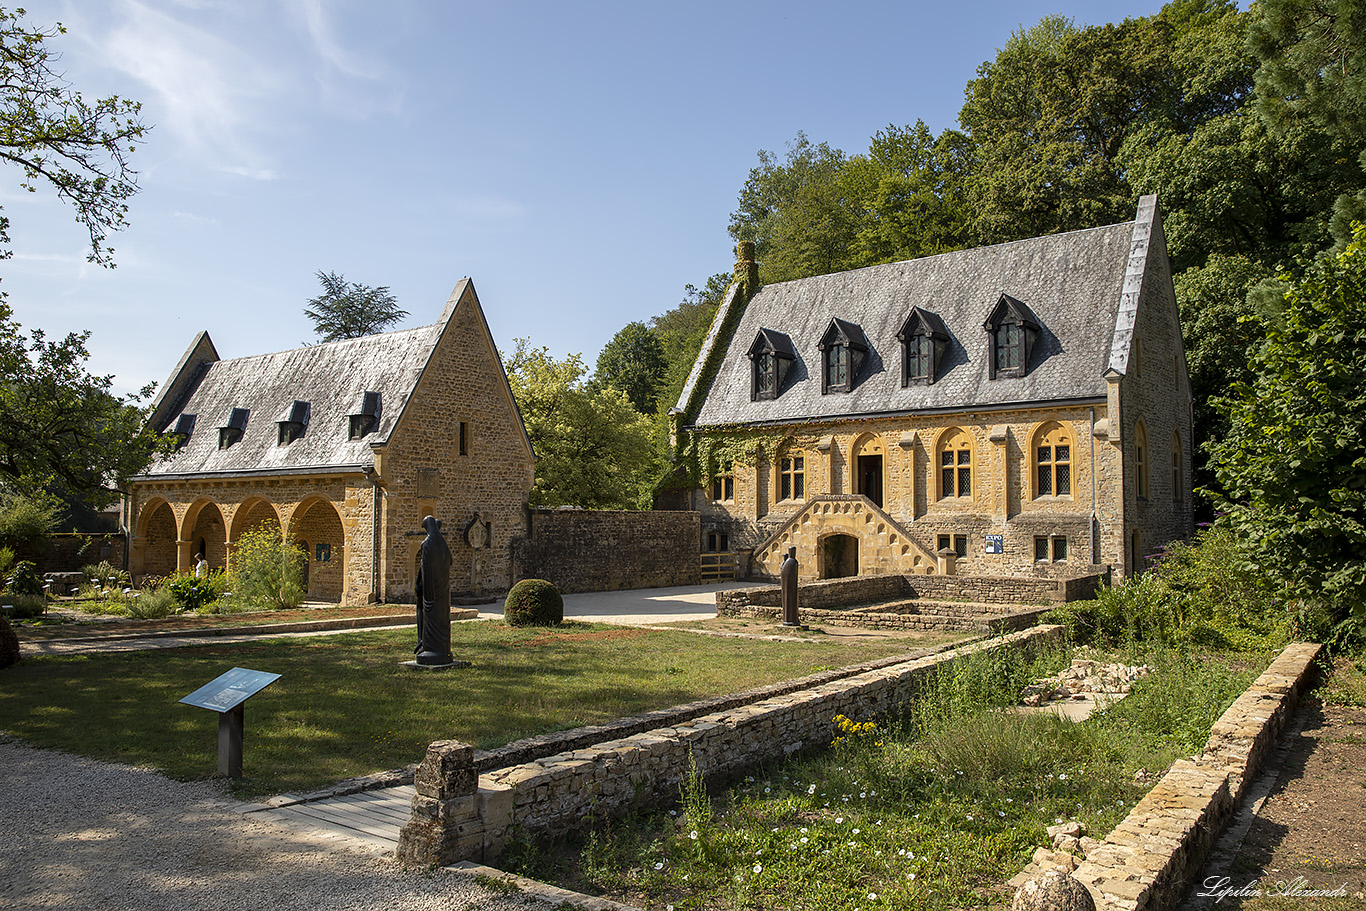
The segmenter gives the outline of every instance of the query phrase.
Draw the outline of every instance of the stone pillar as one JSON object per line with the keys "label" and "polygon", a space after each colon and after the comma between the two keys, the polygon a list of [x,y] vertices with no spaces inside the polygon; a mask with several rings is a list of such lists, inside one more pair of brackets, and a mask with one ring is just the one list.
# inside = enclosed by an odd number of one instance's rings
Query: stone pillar
{"label": "stone pillar", "polygon": [[956,552],[952,547],[942,549],[937,552],[939,574],[946,576],[952,576],[956,575],[956,561],[957,557]]}
{"label": "stone pillar", "polygon": [[176,540],[177,558],[177,572],[182,574],[185,573],[192,573],[194,569],[193,552],[192,554],[193,541],[189,540]]}
{"label": "stone pillar", "polygon": [[479,811],[478,776],[473,764],[473,746],[457,741],[439,741],[431,743],[415,774],[415,792],[410,820],[401,830],[396,855],[402,861],[426,866],[445,865],[467,859],[482,859],[484,847],[484,829]]}

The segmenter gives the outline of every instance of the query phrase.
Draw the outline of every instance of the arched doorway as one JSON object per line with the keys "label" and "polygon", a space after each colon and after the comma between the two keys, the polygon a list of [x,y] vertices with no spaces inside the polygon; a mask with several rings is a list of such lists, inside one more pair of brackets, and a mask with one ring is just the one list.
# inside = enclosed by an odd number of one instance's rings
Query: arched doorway
{"label": "arched doorway", "polygon": [[290,524],[290,539],[307,549],[304,571],[307,599],[315,601],[342,602],[345,592],[345,534],[339,513],[333,504],[326,500],[317,498],[304,502],[295,512]]}
{"label": "arched doorway", "polygon": [[823,579],[843,578],[858,575],[859,570],[858,547],[858,538],[847,534],[833,534],[821,539],[818,550],[819,558],[819,576]]}
{"label": "arched doorway", "polygon": [[142,510],[141,547],[141,565],[137,570],[141,577],[173,575],[177,569],[177,538],[175,516],[168,502],[162,500]]}
{"label": "arched doorway", "polygon": [[191,542],[188,570],[193,570],[195,554],[202,554],[211,569],[225,567],[227,560],[227,529],[223,516],[218,506],[211,501],[203,500],[191,506],[184,523],[191,530],[183,538]]}
{"label": "arched doorway", "polygon": [[875,435],[869,434],[858,438],[852,449],[852,459],[855,475],[855,491],[867,498],[880,508],[883,504],[883,482],[885,449],[881,438]]}

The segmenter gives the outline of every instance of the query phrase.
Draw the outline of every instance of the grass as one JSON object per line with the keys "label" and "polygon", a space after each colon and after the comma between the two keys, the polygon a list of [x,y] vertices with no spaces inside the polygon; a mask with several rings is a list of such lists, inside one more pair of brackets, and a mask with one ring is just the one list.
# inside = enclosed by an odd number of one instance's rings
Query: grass
{"label": "grass", "polygon": [[1067,655],[1053,654],[1029,663],[1007,654],[984,655],[940,676],[912,711],[889,723],[845,722],[833,749],[766,768],[708,799],[696,782],[684,788],[679,807],[597,827],[579,841],[516,845],[511,858],[517,872],[652,909],[915,909],[925,911],[1010,903],[1001,886],[1047,841],[1046,826],[1074,819],[1101,837],[1128,813],[1170,761],[1202,745],[1214,720],[1250,682],[1263,662],[1165,651],[1142,657],[1159,668],[1129,698],[1081,725],[1047,714],[1018,714],[999,710],[1016,699],[1022,684],[1063,664]]}
{"label": "grass", "polygon": [[728,638],[570,622],[557,629],[511,629],[497,621],[455,624],[451,644],[456,657],[474,662],[470,669],[420,674],[398,666],[411,656],[414,639],[410,631],[380,631],[88,656],[27,658],[0,673],[0,728],[35,746],[70,751],[102,760],[154,767],[179,780],[209,777],[216,770],[217,721],[209,711],[178,704],[179,699],[235,665],[279,673],[282,678],[246,703],[243,795],[309,790],[346,777],[402,766],[420,759],[429,741],[458,738],[485,749],[535,734],[603,721],[805,675],[823,667],[846,665],[913,649],[918,643],[903,640],[797,643]]}

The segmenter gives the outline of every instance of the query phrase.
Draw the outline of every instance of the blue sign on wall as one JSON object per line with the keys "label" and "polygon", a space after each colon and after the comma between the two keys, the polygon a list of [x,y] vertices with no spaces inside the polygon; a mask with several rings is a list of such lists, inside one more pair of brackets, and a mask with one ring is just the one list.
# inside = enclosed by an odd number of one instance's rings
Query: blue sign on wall
{"label": "blue sign on wall", "polygon": [[280,674],[240,668],[234,668],[178,701],[179,702],[220,712],[227,712],[280,678]]}
{"label": "blue sign on wall", "polygon": [[985,554],[1003,554],[1003,535],[985,535]]}

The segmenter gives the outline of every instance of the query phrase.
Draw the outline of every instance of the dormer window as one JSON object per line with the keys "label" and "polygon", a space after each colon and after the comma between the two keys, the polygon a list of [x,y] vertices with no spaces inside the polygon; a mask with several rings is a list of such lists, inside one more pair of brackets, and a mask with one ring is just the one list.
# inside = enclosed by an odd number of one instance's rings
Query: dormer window
{"label": "dormer window", "polygon": [[184,447],[192,434],[196,419],[196,415],[192,414],[182,413],[178,418],[172,434],[174,438],[174,448],[177,452]]}
{"label": "dormer window", "polygon": [[1040,323],[1027,305],[1007,294],[1002,294],[984,325],[990,341],[989,374],[991,379],[1025,376],[1035,340],[1040,330]]}
{"label": "dormer window", "polygon": [[245,408],[233,408],[225,425],[219,428],[219,450],[227,449],[242,439],[248,420],[249,410]]}
{"label": "dormer window", "polygon": [[776,399],[781,393],[786,376],[796,356],[790,337],[775,330],[761,328],[748,352],[752,365],[751,401]]}
{"label": "dormer window", "polygon": [[866,337],[859,326],[834,317],[829,325],[818,346],[822,352],[822,393],[849,392],[855,387],[859,373],[869,348]]}
{"label": "dormer window", "polygon": [[377,427],[381,413],[381,397],[379,392],[371,391],[364,391],[358,411],[349,415],[349,440],[357,440],[363,438]]}
{"label": "dormer window", "polygon": [[950,337],[945,325],[939,315],[914,307],[897,335],[902,345],[902,386],[934,384]]}
{"label": "dormer window", "polygon": [[278,422],[278,445],[286,445],[302,437],[309,420],[310,408],[310,403],[306,401],[295,400]]}

